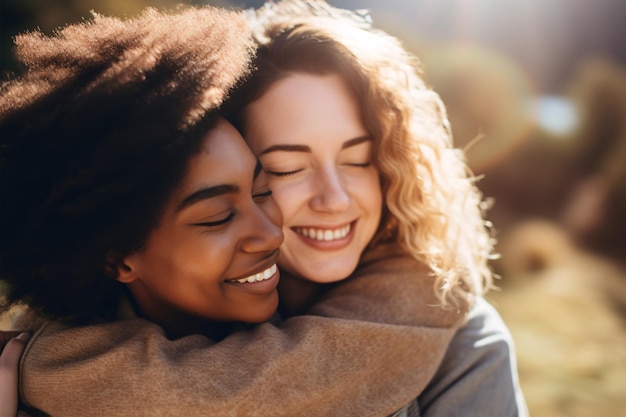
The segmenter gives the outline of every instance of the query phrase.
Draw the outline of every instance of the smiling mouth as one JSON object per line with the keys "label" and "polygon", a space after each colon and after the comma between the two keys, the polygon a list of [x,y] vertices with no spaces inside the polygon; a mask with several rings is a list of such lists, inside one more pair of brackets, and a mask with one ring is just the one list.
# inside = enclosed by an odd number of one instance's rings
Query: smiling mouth
{"label": "smiling mouth", "polygon": [[266,269],[260,272],[241,279],[229,280],[232,282],[243,283],[241,284],[248,283],[252,283],[264,281],[269,279],[276,273],[277,269],[277,265],[273,263],[273,265]]}
{"label": "smiling mouth", "polygon": [[331,229],[323,229],[311,227],[298,227],[292,228],[296,233],[313,240],[322,241],[332,241],[342,239],[346,237],[350,232],[354,223],[351,223],[347,225],[342,227]]}

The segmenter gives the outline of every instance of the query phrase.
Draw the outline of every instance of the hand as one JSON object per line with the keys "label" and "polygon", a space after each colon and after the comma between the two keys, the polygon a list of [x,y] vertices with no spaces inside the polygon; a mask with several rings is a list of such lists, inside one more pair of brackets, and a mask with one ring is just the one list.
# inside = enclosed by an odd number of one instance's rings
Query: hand
{"label": "hand", "polygon": [[30,337],[29,333],[22,333],[15,331],[0,331],[0,349],[2,349],[0,356],[0,404],[2,404],[0,411],[0,417],[16,417],[18,409],[18,369],[20,357],[23,352]]}

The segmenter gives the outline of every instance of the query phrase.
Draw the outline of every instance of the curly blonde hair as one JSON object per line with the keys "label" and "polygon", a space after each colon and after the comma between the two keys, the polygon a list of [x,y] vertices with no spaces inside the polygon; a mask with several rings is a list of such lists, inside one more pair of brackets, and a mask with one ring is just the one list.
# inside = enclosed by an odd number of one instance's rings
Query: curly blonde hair
{"label": "curly blonde hair", "polygon": [[253,76],[236,94],[235,105],[244,108],[232,121],[245,131],[245,105],[259,98],[277,81],[297,72],[322,75],[337,74],[347,83],[361,104],[361,117],[375,142],[374,161],[379,171],[385,199],[385,205],[380,226],[370,245],[395,242],[411,255],[428,266],[435,276],[435,290],[442,304],[464,300],[471,303],[476,296],[484,294],[492,285],[492,275],[488,262],[492,255],[494,241],[490,233],[490,224],[483,218],[484,204],[460,150],[454,149],[445,108],[438,94],[425,84],[417,58],[407,51],[397,39],[372,27],[369,16],[346,10],[335,8],[322,1],[285,0],[278,2],[268,2],[260,9],[249,12],[258,49]]}

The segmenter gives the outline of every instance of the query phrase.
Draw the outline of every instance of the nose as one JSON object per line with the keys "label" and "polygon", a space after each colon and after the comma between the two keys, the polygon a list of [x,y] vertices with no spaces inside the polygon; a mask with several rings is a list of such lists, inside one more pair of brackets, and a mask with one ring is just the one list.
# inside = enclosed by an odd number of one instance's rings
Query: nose
{"label": "nose", "polygon": [[280,210],[274,201],[271,197],[268,201],[264,202],[259,205],[253,202],[248,220],[244,226],[246,235],[242,241],[241,247],[243,252],[250,253],[268,252],[275,250],[282,244],[284,237],[282,230],[282,216]]}
{"label": "nose", "polygon": [[313,210],[322,212],[335,213],[346,210],[350,204],[350,196],[342,182],[338,172],[333,168],[329,168],[319,173],[315,179],[315,191],[313,196],[310,201],[310,206]]}

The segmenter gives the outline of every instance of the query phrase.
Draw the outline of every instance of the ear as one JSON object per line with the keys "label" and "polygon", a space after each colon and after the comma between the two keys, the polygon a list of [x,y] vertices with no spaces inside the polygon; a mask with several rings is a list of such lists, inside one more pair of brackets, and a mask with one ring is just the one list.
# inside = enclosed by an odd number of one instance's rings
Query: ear
{"label": "ear", "polygon": [[130,255],[123,259],[119,259],[112,263],[112,268],[116,274],[116,280],[121,283],[128,284],[134,281],[139,278],[136,267],[137,262],[136,255]]}

